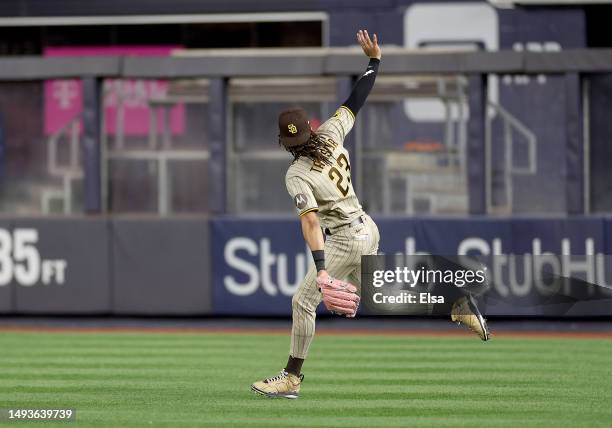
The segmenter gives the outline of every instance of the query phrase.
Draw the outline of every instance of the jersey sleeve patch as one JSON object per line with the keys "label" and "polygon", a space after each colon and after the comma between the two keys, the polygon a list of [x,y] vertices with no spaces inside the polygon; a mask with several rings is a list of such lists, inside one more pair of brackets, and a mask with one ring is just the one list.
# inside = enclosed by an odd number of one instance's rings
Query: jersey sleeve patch
{"label": "jersey sleeve patch", "polygon": [[308,199],[306,195],[302,193],[298,193],[294,198],[294,202],[296,207],[300,210],[304,209],[307,205],[308,203]]}
{"label": "jersey sleeve patch", "polygon": [[312,211],[318,211],[318,204],[314,195],[312,187],[306,180],[296,177],[290,177],[286,179],[287,190],[292,199],[298,215],[301,216],[306,213]]}

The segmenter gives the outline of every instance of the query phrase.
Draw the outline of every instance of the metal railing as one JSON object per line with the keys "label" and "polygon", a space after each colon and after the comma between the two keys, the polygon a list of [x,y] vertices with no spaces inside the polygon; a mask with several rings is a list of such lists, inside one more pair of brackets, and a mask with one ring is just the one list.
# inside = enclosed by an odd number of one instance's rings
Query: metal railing
{"label": "metal railing", "polygon": [[[208,161],[210,157],[209,149],[181,149],[173,147],[172,134],[170,128],[170,110],[178,104],[208,104],[208,96],[199,94],[168,94],[147,100],[147,107],[149,111],[149,127],[147,148],[130,149],[125,137],[125,103],[128,99],[122,89],[122,85],[118,84],[115,88],[117,98],[116,121],[117,125],[111,150],[111,140],[106,131],[104,114],[102,125],[103,158],[105,159],[103,167],[103,197],[106,211],[108,210],[109,178],[110,163],[117,160],[128,161],[152,161],[156,163],[157,187],[157,214],[164,216],[172,214],[172,176],[169,166],[170,162],[177,162]],[[159,137],[157,117],[159,111],[161,115],[162,125],[161,140]]]}
{"label": "metal railing", "polygon": [[[435,122],[441,127],[443,150],[432,152],[401,152],[396,149],[386,150],[378,150],[368,149],[363,153],[368,159],[382,161],[382,199],[380,209],[385,214],[401,212],[407,215],[423,213],[415,208],[417,204],[429,207],[424,211],[428,214],[446,214],[467,213],[466,169],[467,165],[467,126],[469,117],[467,87],[468,83],[464,76],[456,76],[429,76],[413,77],[409,76],[385,78],[378,81],[371,102],[381,103],[405,102],[409,100],[428,100],[440,102],[443,109],[443,118]],[[392,184],[403,184],[404,191],[392,198]],[[445,183],[450,176],[451,186],[438,185],[441,181]],[[406,199],[398,205],[398,198]],[[393,204],[405,207],[399,210]]]}
{"label": "metal railing", "polygon": [[[47,169],[50,175],[61,179],[62,183],[61,187],[48,188],[42,190],[41,197],[41,209],[44,214],[51,214],[51,205],[53,200],[58,200],[62,201],[63,213],[68,214],[72,213],[73,195],[73,180],[83,179],[83,171],[80,164],[80,150],[81,114],[78,114],[53,134],[49,138],[47,142]],[[60,165],[59,158],[60,144],[64,137],[68,137],[68,164]]]}
{"label": "metal railing", "polygon": [[[501,105],[488,101],[487,103],[489,111],[487,113],[485,123],[485,180],[487,213],[502,213],[509,214],[513,212],[513,201],[514,191],[513,180],[515,175],[534,175],[537,171],[537,138],[531,130]],[[493,147],[492,122],[497,116],[502,120],[504,160],[504,171],[505,205],[493,205],[493,166],[492,151]],[[527,144],[527,166],[519,166],[515,164],[514,157],[516,141],[513,136],[515,131],[524,137]],[[492,110],[495,114],[489,114]]]}
{"label": "metal railing", "polygon": [[162,216],[166,216],[172,213],[172,208],[171,204],[172,196],[172,180],[168,165],[170,161],[186,162],[197,161],[207,161],[210,157],[208,150],[181,150],[173,149],[171,150],[117,150],[109,151],[106,156],[108,161],[117,160],[155,161],[157,165],[158,199],[158,214]]}

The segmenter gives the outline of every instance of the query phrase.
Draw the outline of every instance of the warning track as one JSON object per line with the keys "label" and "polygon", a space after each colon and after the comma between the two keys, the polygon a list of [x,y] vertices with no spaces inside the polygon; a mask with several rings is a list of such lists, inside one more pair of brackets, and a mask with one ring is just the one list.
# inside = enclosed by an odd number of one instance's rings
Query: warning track
{"label": "warning track", "polygon": [[[94,334],[98,333],[153,334],[178,334],[231,335],[289,335],[289,330],[285,328],[263,328],[255,327],[251,328],[215,327],[198,327],[120,326],[53,326],[31,325],[5,325],[0,327],[0,332],[39,333],[81,333]],[[413,336],[436,337],[455,337],[474,336],[466,330],[457,328],[451,329],[395,329],[383,330],[371,328],[322,328],[317,329],[317,335],[334,336]],[[492,333],[494,338],[506,337],[527,338],[554,338],[577,339],[612,339],[612,331],[571,331],[525,330],[504,330]]]}

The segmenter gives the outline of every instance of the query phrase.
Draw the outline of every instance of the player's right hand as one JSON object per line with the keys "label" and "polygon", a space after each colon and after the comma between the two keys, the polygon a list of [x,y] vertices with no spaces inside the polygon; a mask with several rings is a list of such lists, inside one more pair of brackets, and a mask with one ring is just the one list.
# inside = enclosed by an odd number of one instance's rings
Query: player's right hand
{"label": "player's right hand", "polygon": [[376,58],[380,60],[382,55],[381,50],[378,44],[377,34],[373,34],[373,38],[371,40],[367,30],[359,30],[357,33],[357,39],[363,50],[366,55],[371,58]]}

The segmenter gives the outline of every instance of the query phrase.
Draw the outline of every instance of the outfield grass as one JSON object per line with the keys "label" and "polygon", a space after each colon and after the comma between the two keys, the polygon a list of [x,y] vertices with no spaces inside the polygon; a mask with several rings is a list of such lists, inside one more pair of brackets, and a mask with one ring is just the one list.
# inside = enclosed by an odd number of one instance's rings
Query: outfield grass
{"label": "outfield grass", "polygon": [[[472,337],[427,337],[321,336],[316,338],[304,370],[306,377],[299,400],[267,399],[249,391],[252,381],[275,374],[286,360],[288,337],[273,335],[125,333],[0,333],[0,408],[77,408],[77,426],[287,426],[298,427],[331,426],[343,427],[432,426],[513,426],[609,426],[612,422],[612,340],[542,339],[499,338],[486,344]],[[66,423],[37,423],[32,426],[66,426]]]}

